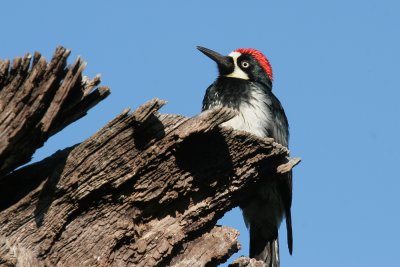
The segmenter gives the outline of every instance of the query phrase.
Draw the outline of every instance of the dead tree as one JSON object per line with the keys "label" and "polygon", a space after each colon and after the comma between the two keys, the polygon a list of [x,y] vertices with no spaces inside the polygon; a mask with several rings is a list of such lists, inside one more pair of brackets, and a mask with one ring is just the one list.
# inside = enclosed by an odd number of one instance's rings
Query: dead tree
{"label": "dead tree", "polygon": [[[236,112],[225,108],[217,108],[190,118],[178,115],[159,114],[158,110],[167,102],[155,98],[131,112],[128,108],[84,142],[62,150],[41,161],[19,168],[30,161],[32,155],[48,138],[79,118],[111,92],[107,87],[97,87],[100,82],[99,76],[92,79],[81,76],[86,63],[79,59],[72,65],[67,67],[67,58],[70,52],[60,46],[49,63],[38,53],[9,61],[0,61],[0,266],[214,266],[227,260],[229,256],[241,248],[237,240],[238,231],[227,227],[214,226],[225,212],[251,197],[251,189],[263,182],[259,177],[274,177],[289,170],[300,161],[289,157],[289,150],[269,139],[218,126],[234,116]],[[241,259],[240,265],[257,266],[256,262],[249,263],[249,259]]]}

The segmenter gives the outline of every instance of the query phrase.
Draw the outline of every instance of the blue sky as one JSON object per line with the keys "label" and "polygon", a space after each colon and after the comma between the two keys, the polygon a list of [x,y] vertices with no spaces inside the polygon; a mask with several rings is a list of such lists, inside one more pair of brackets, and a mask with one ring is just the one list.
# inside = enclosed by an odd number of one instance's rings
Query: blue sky
{"label": "blue sky", "polygon": [[[176,1],[14,1],[1,3],[0,58],[10,58],[37,50],[42,52],[49,60],[57,44],[73,49],[70,63],[80,54],[88,63],[85,75],[102,74],[103,84],[111,87],[112,95],[92,110],[88,115],[49,140],[35,155],[34,160],[39,160],[59,149],[86,139],[126,107],[135,107],[154,97],[165,99],[170,103],[161,111],[190,116],[199,113],[204,90],[215,79],[217,72],[215,64],[195,49],[198,44],[226,54],[239,47],[253,47],[259,49],[270,59],[274,72],[274,91],[284,105],[291,127],[290,149],[293,155],[302,157],[303,161],[294,171],[293,213],[294,235],[294,254],[290,257],[286,248],[285,227],[281,227],[281,266],[400,266],[398,240],[400,236],[399,192],[400,182],[397,168],[399,160],[400,110],[399,104],[400,40],[400,2],[387,0],[287,1]],[[235,209],[224,217],[219,223],[237,227],[242,233],[240,238],[244,249],[239,255],[248,253],[248,237],[239,210]]]}

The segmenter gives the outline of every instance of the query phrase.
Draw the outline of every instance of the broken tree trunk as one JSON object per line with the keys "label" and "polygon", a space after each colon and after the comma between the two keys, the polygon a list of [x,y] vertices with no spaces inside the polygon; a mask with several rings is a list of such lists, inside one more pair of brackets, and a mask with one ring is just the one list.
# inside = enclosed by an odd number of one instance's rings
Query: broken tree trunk
{"label": "broken tree trunk", "polygon": [[[29,70],[29,55],[9,69],[7,60],[0,62],[0,119],[0,166],[0,265],[11,266],[159,266],[213,266],[223,262],[240,248],[237,238],[238,232],[232,228],[215,226],[216,222],[226,212],[251,197],[252,188],[262,182],[258,177],[272,177],[290,170],[300,160],[290,158],[287,149],[268,138],[259,138],[246,133],[218,126],[235,116],[235,112],[225,108],[218,108],[204,112],[192,118],[176,115],[167,115],[157,112],[166,102],[158,99],[151,100],[134,111],[125,110],[119,115],[86,141],[58,152],[39,162],[14,170],[28,161],[35,150],[50,136],[85,114],[87,110],[106,96],[109,91],[106,87],[93,88],[99,84],[99,79],[82,79],[81,73],[84,65],[80,59],[72,66],[65,70],[65,64],[69,51],[59,47],[49,65],[36,54]],[[16,97],[29,89],[25,97]],[[40,72],[37,66],[41,62]]]}

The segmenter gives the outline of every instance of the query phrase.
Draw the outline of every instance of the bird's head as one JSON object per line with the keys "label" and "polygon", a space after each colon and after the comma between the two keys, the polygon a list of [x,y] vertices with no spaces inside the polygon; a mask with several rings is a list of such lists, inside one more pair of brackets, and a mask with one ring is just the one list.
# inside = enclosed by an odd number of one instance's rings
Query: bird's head
{"label": "bird's head", "polygon": [[224,56],[212,50],[202,47],[198,46],[197,49],[216,62],[218,66],[220,76],[242,79],[263,83],[271,86],[273,77],[272,68],[267,58],[259,51],[255,49],[247,48],[240,48],[233,51],[228,56]]}

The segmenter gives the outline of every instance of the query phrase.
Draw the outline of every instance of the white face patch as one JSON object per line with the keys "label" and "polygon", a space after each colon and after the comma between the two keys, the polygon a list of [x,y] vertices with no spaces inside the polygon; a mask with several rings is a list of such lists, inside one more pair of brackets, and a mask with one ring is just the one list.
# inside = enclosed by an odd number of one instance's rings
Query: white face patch
{"label": "white face patch", "polygon": [[238,52],[232,52],[228,55],[233,58],[234,62],[234,71],[231,73],[227,75],[224,76],[229,77],[242,79],[249,80],[249,76],[239,67],[237,63],[237,58],[242,54]]}

